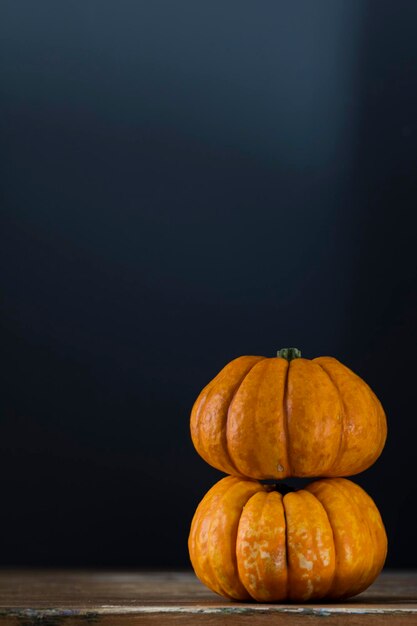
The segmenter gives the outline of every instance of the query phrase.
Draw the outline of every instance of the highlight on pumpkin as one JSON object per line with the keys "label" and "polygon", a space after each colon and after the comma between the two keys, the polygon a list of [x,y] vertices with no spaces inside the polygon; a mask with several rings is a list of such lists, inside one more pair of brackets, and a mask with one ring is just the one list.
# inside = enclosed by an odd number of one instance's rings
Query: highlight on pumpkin
{"label": "highlight on pumpkin", "polygon": [[234,600],[254,600],[262,602],[274,602],[288,600],[303,602],[323,598],[339,599],[355,595],[367,588],[379,574],[384,564],[387,548],[387,538],[380,514],[372,499],[359,486],[344,478],[320,479],[301,490],[282,494],[273,486],[229,476],[214,485],[199,504],[194,516],[189,537],[190,558],[196,574],[203,583],[216,593]]}

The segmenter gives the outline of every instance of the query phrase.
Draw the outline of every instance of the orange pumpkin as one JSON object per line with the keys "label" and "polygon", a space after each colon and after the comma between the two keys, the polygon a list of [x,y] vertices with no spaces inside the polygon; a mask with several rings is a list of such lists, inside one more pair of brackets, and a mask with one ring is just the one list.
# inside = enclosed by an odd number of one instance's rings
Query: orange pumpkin
{"label": "orange pumpkin", "polygon": [[310,360],[302,358],[298,350],[292,348],[279,351],[277,357],[243,356],[233,360],[202,390],[193,407],[191,417],[191,434],[194,445],[201,457],[211,465],[228,474],[259,479],[282,479],[286,477],[347,476],[361,472],[373,464],[380,454],[385,444],[387,429],[385,413],[378,399],[368,385],[348,368],[332,357],[320,357]]}
{"label": "orange pumpkin", "polygon": [[362,488],[344,478],[323,479],[313,482],[303,489],[282,495],[275,486],[229,476],[214,485],[200,503],[193,518],[189,539],[190,558],[196,574],[202,582],[212,590],[230,599],[269,602],[288,600],[304,601],[327,597],[335,599],[355,595],[367,588],[379,574],[385,561],[387,546],[386,533],[379,513],[373,501]]}

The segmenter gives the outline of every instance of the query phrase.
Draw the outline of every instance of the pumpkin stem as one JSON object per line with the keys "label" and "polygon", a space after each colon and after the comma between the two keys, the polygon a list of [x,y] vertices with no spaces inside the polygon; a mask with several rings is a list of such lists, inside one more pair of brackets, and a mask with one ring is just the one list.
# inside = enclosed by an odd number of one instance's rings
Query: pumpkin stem
{"label": "pumpkin stem", "polygon": [[301,352],[299,349],[291,347],[292,348],[286,348],[280,349],[277,353],[277,357],[283,358],[288,360],[289,361],[290,361],[296,358],[300,358],[301,356]]}

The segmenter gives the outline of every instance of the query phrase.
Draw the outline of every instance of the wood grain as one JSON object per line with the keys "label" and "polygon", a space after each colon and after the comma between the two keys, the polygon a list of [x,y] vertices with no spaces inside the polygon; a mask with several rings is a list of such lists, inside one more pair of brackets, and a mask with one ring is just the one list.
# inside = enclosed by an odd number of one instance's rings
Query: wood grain
{"label": "wood grain", "polygon": [[292,604],[264,604],[228,602],[206,589],[191,572],[122,572],[90,571],[31,571],[1,570],[0,575],[0,624],[18,626],[74,626],[81,624],[132,626],[136,624],[252,624],[269,624],[293,626],[321,624],[325,626],[372,624],[376,626],[384,624],[417,624],[417,572],[384,572],[372,587],[358,596],[342,603]]}

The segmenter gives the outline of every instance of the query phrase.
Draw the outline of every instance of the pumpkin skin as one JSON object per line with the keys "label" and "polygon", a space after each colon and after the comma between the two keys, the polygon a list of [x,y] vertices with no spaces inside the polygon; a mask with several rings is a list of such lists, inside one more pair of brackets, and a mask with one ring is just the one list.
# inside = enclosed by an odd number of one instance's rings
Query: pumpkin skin
{"label": "pumpkin skin", "polygon": [[[312,359],[250,356],[242,356],[231,361],[201,392],[193,406],[190,423],[192,440],[197,451],[206,462],[227,474],[258,479],[272,479],[281,480],[287,477],[336,477],[354,475],[370,467],[379,456],[385,444],[387,429],[385,413],[377,397],[362,379],[333,357],[320,357]],[[293,349],[286,349],[277,354],[286,354]]]}
{"label": "pumpkin skin", "polygon": [[272,602],[288,600],[302,602],[324,598],[334,599],[350,597],[363,591],[376,579],[384,564],[387,548],[387,538],[380,514],[372,499],[358,485],[344,478],[321,479],[296,492],[281,494],[272,487],[255,481],[227,476],[214,485],[199,504],[192,522],[188,545],[191,561],[198,578],[213,591],[230,599]]}

